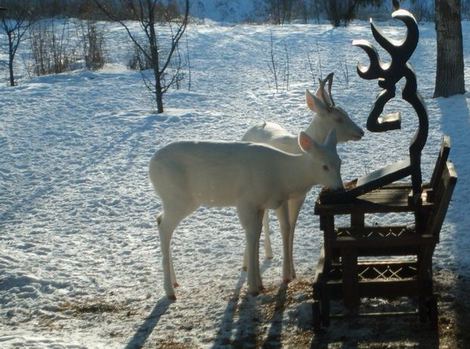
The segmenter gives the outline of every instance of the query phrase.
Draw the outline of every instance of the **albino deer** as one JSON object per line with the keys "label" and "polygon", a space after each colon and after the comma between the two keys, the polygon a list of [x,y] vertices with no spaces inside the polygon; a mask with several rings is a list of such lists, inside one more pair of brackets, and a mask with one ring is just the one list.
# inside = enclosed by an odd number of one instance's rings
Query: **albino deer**
{"label": "albino deer", "polygon": [[[308,107],[316,114],[308,127],[305,131],[312,139],[318,143],[323,143],[330,130],[335,129],[338,143],[345,142],[352,140],[359,140],[364,136],[364,131],[348,116],[347,112],[340,107],[335,105],[331,92],[333,77],[333,73],[331,73],[323,80],[319,79],[319,87],[314,95],[308,90],[306,90],[306,102]],[[257,125],[249,129],[243,137],[241,141],[255,142],[269,145],[284,151],[295,154],[301,153],[296,137],[279,125],[271,122],[265,122],[261,125]],[[290,241],[289,245],[292,251],[293,244],[294,231],[299,213],[306,196],[292,199],[288,201],[289,220],[292,231],[290,235]],[[266,258],[271,258],[273,257],[269,233],[269,219],[268,212],[265,211],[263,219],[263,228],[265,235],[264,245]],[[285,281],[287,282],[295,278],[295,273],[293,261],[289,261],[293,269]],[[242,268],[246,269],[247,263],[247,252],[246,249]],[[325,90],[325,86],[328,81],[328,91]],[[293,256],[293,252],[291,251],[288,255]]]}
{"label": "albino deer", "polygon": [[149,176],[155,190],[162,200],[163,212],[157,217],[161,247],[164,276],[164,289],[168,298],[176,299],[174,289],[177,285],[170,249],[170,243],[173,232],[179,222],[201,206],[236,206],[241,224],[245,231],[248,255],[248,292],[256,294],[263,289],[259,267],[259,242],[262,226],[262,217],[266,209],[275,209],[280,223],[284,246],[283,279],[287,278],[291,272],[290,260],[289,237],[290,231],[287,202],[292,199],[303,198],[313,185],[320,184],[333,189],[343,188],[340,172],[341,161],[336,150],[336,132],[332,131],[323,144],[319,144],[303,132],[297,137],[302,154],[290,154],[266,145],[243,142],[198,142],[188,141],[171,143],[154,154],[149,165]]}

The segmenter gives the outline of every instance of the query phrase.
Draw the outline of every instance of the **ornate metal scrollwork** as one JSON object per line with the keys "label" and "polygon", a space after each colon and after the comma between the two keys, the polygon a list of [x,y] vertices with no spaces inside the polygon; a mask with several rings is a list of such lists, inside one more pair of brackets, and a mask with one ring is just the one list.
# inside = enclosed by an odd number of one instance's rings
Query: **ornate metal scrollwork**
{"label": "ornate metal scrollwork", "polygon": [[385,117],[381,115],[387,102],[395,97],[396,85],[402,78],[406,79],[405,85],[402,92],[402,98],[408,102],[415,110],[419,120],[418,128],[412,140],[409,148],[410,164],[410,169],[412,180],[413,193],[416,199],[421,190],[422,179],[421,168],[421,153],[428,137],[428,117],[425,105],[417,90],[417,80],[412,66],[407,62],[417,47],[419,32],[417,22],[411,13],[402,9],[392,12],[392,17],[403,21],[407,28],[407,36],[399,43],[395,43],[385,37],[379,28],[378,29],[371,19],[371,30],[375,40],[391,55],[391,62],[385,63],[380,60],[378,52],[372,44],[365,40],[354,40],[353,45],[362,48],[367,54],[370,60],[370,66],[358,65],[357,70],[360,77],[370,80],[378,78],[378,85],[383,89],[379,94],[368,117],[367,129],[372,132],[383,132],[401,128],[401,123],[398,113]]}

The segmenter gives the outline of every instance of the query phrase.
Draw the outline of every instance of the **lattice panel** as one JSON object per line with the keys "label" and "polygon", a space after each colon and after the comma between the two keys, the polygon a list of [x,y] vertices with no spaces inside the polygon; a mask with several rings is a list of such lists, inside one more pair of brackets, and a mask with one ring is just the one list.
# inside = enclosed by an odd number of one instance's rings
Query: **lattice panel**
{"label": "lattice panel", "polygon": [[368,227],[361,229],[339,228],[335,229],[336,237],[344,237],[367,238],[385,238],[383,239],[392,238],[397,238],[404,237],[410,235],[416,234],[415,230],[411,228],[407,227],[389,227],[379,228]]}
{"label": "lattice panel", "polygon": [[416,276],[417,272],[416,267],[407,265],[397,265],[399,266],[391,265],[378,266],[376,265],[368,266],[366,265],[361,268],[358,274],[359,281],[374,280],[400,280],[405,279]]}
{"label": "lattice panel", "polygon": [[[417,268],[415,263],[379,264],[369,263],[371,264],[362,264],[358,265],[358,277],[359,281],[381,280],[386,281],[400,280],[412,278],[417,276]],[[342,266],[339,264],[333,264],[330,269],[328,276],[329,280],[341,280],[343,273]]]}

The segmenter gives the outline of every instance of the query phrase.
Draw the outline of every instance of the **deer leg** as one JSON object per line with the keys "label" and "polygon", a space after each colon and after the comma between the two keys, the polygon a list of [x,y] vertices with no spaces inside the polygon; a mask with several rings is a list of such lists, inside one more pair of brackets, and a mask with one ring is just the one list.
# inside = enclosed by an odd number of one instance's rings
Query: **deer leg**
{"label": "deer leg", "polygon": [[245,271],[247,271],[248,261],[248,245],[246,244],[245,246],[243,260],[242,269]]}
{"label": "deer leg", "polygon": [[286,284],[292,280],[291,270],[292,272],[292,266],[290,265],[291,261],[289,244],[291,239],[290,238],[290,232],[291,232],[288,213],[288,204],[286,200],[276,211],[276,214],[278,218],[281,232],[283,241],[283,280]]}
{"label": "deer leg", "polygon": [[180,287],[176,279],[176,275],[174,270],[172,254],[171,248],[169,252],[170,254],[170,276],[171,282],[174,288]]}
{"label": "deer leg", "polygon": [[288,200],[288,209],[290,229],[290,233],[289,248],[290,250],[289,255],[291,259],[290,261],[291,269],[291,274],[292,278],[296,278],[296,276],[293,258],[293,252],[294,234],[299,214],[302,206],[305,200],[305,195],[304,197]]}
{"label": "deer leg", "polygon": [[158,216],[157,220],[159,232],[161,253],[162,253],[162,263],[164,275],[164,289],[166,294],[169,299],[174,300],[176,299],[174,288],[178,285],[176,280],[170,248],[172,235],[181,220],[189,214],[192,210],[187,210],[188,213],[184,212],[184,213],[179,210],[174,210],[164,207],[164,212]]}
{"label": "deer leg", "polygon": [[[272,249],[271,245],[270,236],[269,219],[269,215],[267,210],[265,210],[263,216],[263,224],[264,238],[265,236],[264,243],[265,257],[268,259],[272,259],[273,257]],[[248,256],[247,246],[245,246],[244,254],[243,263],[242,269],[245,271],[247,270]]]}
{"label": "deer leg", "polygon": [[269,217],[268,210],[264,210],[263,221],[264,240],[264,244],[265,258],[269,259],[273,259],[273,254],[271,245],[270,234]]}
{"label": "deer leg", "polygon": [[262,220],[263,210],[259,210],[251,207],[238,206],[237,208],[238,214],[241,224],[245,231],[247,246],[245,250],[247,263],[247,268],[248,292],[253,295],[257,295],[263,288],[261,278],[259,266],[259,241],[262,228]]}
{"label": "deer leg", "polygon": [[[256,272],[257,278],[257,283],[260,291],[264,291],[264,287],[262,283],[261,274],[259,263],[259,259],[258,258],[258,262],[256,265],[257,268]],[[266,210],[262,211],[260,211],[260,215],[259,219],[261,219],[260,235],[261,235],[262,227],[262,223]],[[256,255],[259,256],[260,238],[258,238],[256,242],[257,242],[256,249],[257,247]]]}

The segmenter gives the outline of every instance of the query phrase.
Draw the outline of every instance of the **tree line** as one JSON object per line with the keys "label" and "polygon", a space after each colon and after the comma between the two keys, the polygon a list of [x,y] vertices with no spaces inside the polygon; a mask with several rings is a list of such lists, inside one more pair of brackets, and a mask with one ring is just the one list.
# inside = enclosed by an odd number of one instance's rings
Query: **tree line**
{"label": "tree line", "polygon": [[[388,3],[383,0],[253,0],[256,11],[257,21],[279,24],[289,23],[293,21],[300,21],[305,22],[326,17],[334,26],[345,25],[355,18],[359,9],[365,6],[378,6]],[[70,17],[91,20],[105,20],[109,19],[107,15],[101,11],[95,0],[0,0],[0,6],[5,7],[13,11],[23,8],[34,9],[34,15],[39,18],[62,17]],[[103,4],[110,8],[114,16],[122,20],[138,20],[138,16],[131,9],[140,0],[103,0]],[[173,13],[173,17],[180,15],[184,12],[184,0],[158,0],[156,4],[157,12]],[[429,9],[425,8],[423,0],[411,0],[413,12],[419,16],[430,17]],[[462,9],[470,8],[470,0],[462,0]],[[217,5],[229,4],[231,0],[218,0]],[[189,4],[194,8],[202,1],[192,0]]]}
{"label": "tree line", "polygon": [[[88,68],[96,69],[105,64],[102,51],[103,39],[93,20],[104,18],[119,23],[126,31],[135,48],[136,66],[142,70],[147,69],[152,72],[151,77],[145,77],[144,82],[154,96],[159,114],[163,111],[163,96],[171,86],[180,84],[181,78],[181,55],[179,43],[187,27],[189,16],[189,0],[185,0],[182,10],[177,0],[162,1],[152,0],[0,0],[0,27],[6,35],[8,43],[8,65],[10,85],[15,86],[14,63],[17,49],[29,31],[32,44],[32,54],[35,61],[34,69],[36,74],[56,73],[72,63],[69,55],[63,53],[66,29],[64,26],[61,37],[55,29],[45,28],[41,18],[65,17],[69,16],[87,20],[86,28],[82,28],[84,58]],[[437,43],[437,68],[435,97],[452,95],[465,92],[461,20],[462,0],[435,0]],[[300,8],[308,12],[308,6],[318,6],[316,11],[325,11],[333,26],[346,25],[353,19],[358,7],[365,4],[380,5],[381,0],[266,0],[272,23],[282,24],[291,21],[296,16],[295,11]],[[144,41],[127,27],[127,19],[139,21],[144,35]],[[163,43],[159,34],[162,24],[168,27],[170,34]],[[393,0],[394,7],[400,7],[400,0]]]}
{"label": "tree line", "polygon": [[[183,12],[179,11],[175,2],[170,2],[163,6],[159,0],[116,0],[112,1],[96,0],[60,1],[50,0],[40,1],[26,0],[22,2],[2,1],[0,5],[13,5],[9,7],[0,7],[0,27],[6,35],[8,43],[8,59],[9,81],[11,86],[15,86],[14,62],[18,48],[28,32],[31,43],[31,51],[34,64],[33,69],[36,75],[59,73],[67,70],[74,62],[76,54],[65,51],[70,47],[70,42],[79,42],[87,68],[98,69],[104,65],[103,48],[103,36],[91,16],[79,23],[86,23],[79,31],[79,41],[69,27],[67,20],[62,20],[62,28],[55,28],[57,21],[43,19],[42,14],[47,14],[45,18],[54,18],[52,10],[58,11],[58,9],[48,9],[58,2],[59,9],[65,10],[91,8],[93,12],[98,11],[107,19],[119,23],[125,30],[135,49],[135,69],[152,71],[151,77],[146,74],[142,74],[146,86],[154,95],[158,113],[163,112],[163,96],[171,86],[178,86],[182,78],[182,60],[179,43],[186,30],[189,12],[189,0],[185,0]],[[127,26],[125,19],[139,20],[141,32],[137,34]],[[122,16],[122,9],[126,9],[126,17]],[[162,27],[166,27],[165,35],[162,32]]]}

